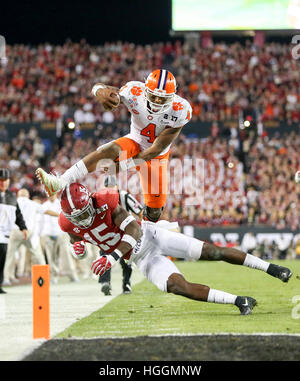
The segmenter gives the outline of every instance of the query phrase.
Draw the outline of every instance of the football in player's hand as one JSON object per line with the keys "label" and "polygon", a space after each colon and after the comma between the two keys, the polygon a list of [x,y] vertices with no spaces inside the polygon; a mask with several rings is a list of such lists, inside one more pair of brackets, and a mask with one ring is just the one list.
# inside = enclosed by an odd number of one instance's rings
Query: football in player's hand
{"label": "football in player's hand", "polygon": [[108,99],[103,104],[105,110],[108,111],[113,111],[119,106],[120,102],[120,98],[118,93],[116,93],[118,92],[114,90],[110,92],[109,95]]}
{"label": "football in player's hand", "polygon": [[120,103],[120,98],[119,94],[115,91],[113,91],[110,95],[112,102],[116,103],[115,104],[114,108],[118,107]]}

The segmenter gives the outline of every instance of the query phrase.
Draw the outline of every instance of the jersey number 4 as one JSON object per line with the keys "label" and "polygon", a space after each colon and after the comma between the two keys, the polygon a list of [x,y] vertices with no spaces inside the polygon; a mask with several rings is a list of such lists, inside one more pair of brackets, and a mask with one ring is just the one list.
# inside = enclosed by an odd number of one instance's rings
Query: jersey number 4
{"label": "jersey number 4", "polygon": [[149,143],[153,143],[157,136],[155,135],[156,129],[156,125],[154,123],[150,123],[142,130],[141,130],[140,134],[144,136],[148,137],[148,141]]}

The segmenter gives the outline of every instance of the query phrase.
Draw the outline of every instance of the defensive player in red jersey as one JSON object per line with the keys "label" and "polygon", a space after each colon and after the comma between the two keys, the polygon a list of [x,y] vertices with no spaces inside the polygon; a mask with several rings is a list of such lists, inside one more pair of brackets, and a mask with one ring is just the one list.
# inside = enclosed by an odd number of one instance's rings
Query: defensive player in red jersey
{"label": "defensive player in red jersey", "polygon": [[155,222],[159,219],[167,197],[167,169],[170,146],[179,135],[184,125],[191,119],[192,109],[189,102],[176,94],[177,84],[172,72],[162,69],[152,71],[145,82],[133,81],[128,82],[120,89],[98,83],[93,87],[92,92],[99,102],[107,109],[114,109],[121,103],[125,105],[131,114],[131,125],[129,134],[102,146],[79,161],[60,176],[49,174],[39,167],[36,172],[46,191],[50,195],[58,191],[68,184],[81,179],[89,173],[95,171],[99,162],[104,159],[108,159],[118,164],[117,169],[124,170],[137,167],[140,177],[146,207],[144,213],[144,217],[149,220]]}
{"label": "defensive player in red jersey", "polygon": [[92,271],[97,275],[101,276],[117,262],[121,257],[129,259],[129,263],[135,263],[145,277],[163,291],[181,295],[194,300],[226,304],[234,304],[239,308],[242,315],[250,314],[257,302],[254,298],[247,296],[239,296],[213,289],[205,285],[188,282],[168,256],[190,260],[217,260],[261,270],[285,282],[293,275],[289,269],[270,263],[236,249],[216,246],[168,229],[174,229],[173,224],[166,221],[155,223],[144,221],[139,225],[135,218],[119,205],[118,193],[110,188],[92,194],[82,185],[78,183],[72,183],[63,190],[61,198],[62,213],[59,218],[59,223],[62,230],[70,234],[73,247],[73,255],[79,259],[86,255],[85,242],[91,242],[107,253],[92,263]]}

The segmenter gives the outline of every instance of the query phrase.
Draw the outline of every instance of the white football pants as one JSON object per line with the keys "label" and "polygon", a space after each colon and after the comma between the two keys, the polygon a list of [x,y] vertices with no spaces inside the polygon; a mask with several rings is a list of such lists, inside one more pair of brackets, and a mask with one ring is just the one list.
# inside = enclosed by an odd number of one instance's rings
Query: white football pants
{"label": "white football pants", "polygon": [[129,263],[135,263],[145,277],[162,291],[167,292],[167,281],[171,274],[176,273],[181,274],[177,267],[167,256],[193,261],[198,260],[201,255],[204,242],[192,237],[174,231],[174,224],[164,221],[160,221],[157,223],[153,223],[146,221],[142,221],[142,225],[143,235],[140,241],[136,245],[130,258]]}

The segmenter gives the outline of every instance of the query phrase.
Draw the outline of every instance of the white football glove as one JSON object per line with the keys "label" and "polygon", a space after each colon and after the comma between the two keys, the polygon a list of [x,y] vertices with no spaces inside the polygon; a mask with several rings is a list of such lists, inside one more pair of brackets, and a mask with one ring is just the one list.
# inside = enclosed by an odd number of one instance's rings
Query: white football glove
{"label": "white football glove", "polygon": [[295,175],[295,181],[296,183],[300,183],[300,170],[298,170]]}

